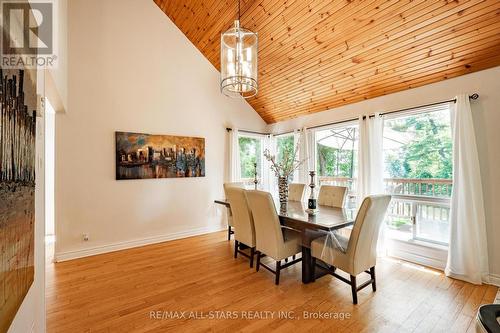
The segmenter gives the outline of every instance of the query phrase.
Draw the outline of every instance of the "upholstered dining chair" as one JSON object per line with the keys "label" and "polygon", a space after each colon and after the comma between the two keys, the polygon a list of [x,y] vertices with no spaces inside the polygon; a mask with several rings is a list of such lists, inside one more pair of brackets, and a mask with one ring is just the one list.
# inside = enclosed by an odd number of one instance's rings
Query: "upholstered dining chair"
{"label": "upholstered dining chair", "polygon": [[[234,253],[234,257],[237,258],[238,253],[250,259],[250,267],[253,267],[256,241],[254,224],[251,213],[246,200],[245,193],[246,190],[236,187],[228,187],[226,190],[227,199],[229,202],[233,216],[233,223],[235,227],[234,236],[235,244]],[[250,255],[248,255],[239,249],[241,244],[245,245],[250,248]]]}
{"label": "upholstered dining chair", "polygon": [[[231,235],[235,233],[232,229],[234,226],[232,220],[232,215],[231,210],[232,209],[228,208],[226,209],[226,213],[228,224],[228,232],[227,237],[229,242],[231,238]],[[245,189],[245,183],[243,182],[231,182],[227,183],[224,183],[223,185],[226,198],[227,198],[227,195],[226,188],[233,187],[235,187]]]}
{"label": "upholstered dining chair", "polygon": [[[288,257],[292,257],[301,251],[300,244],[300,233],[292,229],[281,226],[276,210],[273,199],[270,193],[256,190],[248,190],[245,193],[253,218],[255,227],[257,257],[256,270],[259,271],[260,265],[275,274],[275,284],[279,285],[280,273],[281,270],[301,261],[303,258],[293,259],[288,262]],[[275,270],[260,262],[263,255],[270,257],[275,260]],[[282,260],[286,261],[282,265]]]}
{"label": "upholstered dining chair", "polygon": [[[353,303],[357,305],[357,292],[362,289],[371,284],[373,291],[376,291],[376,286],[375,269],[377,253],[376,252],[380,226],[384,219],[389,204],[391,200],[391,195],[373,195],[364,199],[358,212],[355,221],[350,237],[346,238],[337,234],[335,236],[340,244],[340,247],[332,242],[327,240],[328,235],[314,240],[311,244],[313,278],[316,267],[316,260],[318,259],[330,266],[328,272],[332,275],[351,286]],[[370,274],[370,279],[359,286],[357,285],[356,276],[363,272]],[[335,272],[336,268],[340,269],[350,275],[350,281]]]}
{"label": "upholstered dining chair", "polygon": [[291,183],[289,186],[289,198],[288,196],[289,201],[303,201],[306,187],[306,185],[301,183]]}
{"label": "upholstered dining chair", "polygon": [[348,191],[347,187],[337,186],[326,185],[322,185],[320,188],[317,203],[318,201],[318,205],[322,205],[326,206],[342,208],[344,205],[345,199]]}

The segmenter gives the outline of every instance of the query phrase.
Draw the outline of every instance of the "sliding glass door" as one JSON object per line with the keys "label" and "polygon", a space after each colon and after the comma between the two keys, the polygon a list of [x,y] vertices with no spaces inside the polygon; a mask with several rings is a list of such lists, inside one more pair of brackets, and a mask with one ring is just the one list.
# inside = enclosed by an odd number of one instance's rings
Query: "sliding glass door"
{"label": "sliding glass door", "polygon": [[247,134],[240,134],[238,139],[240,155],[241,177],[241,181],[245,182],[248,188],[253,188],[255,174],[257,171],[257,177],[260,179],[262,175],[263,163],[263,138],[262,136]]}
{"label": "sliding glass door", "polygon": [[349,191],[347,204],[354,206],[356,202],[357,189],[358,157],[358,146],[359,132],[357,122],[345,124],[338,126],[333,126],[324,128],[316,129],[314,133],[315,151],[315,158],[316,172],[318,176],[319,185],[331,185],[344,186],[348,187]]}
{"label": "sliding glass door", "polygon": [[386,192],[393,195],[392,206],[389,211],[387,222],[390,237],[401,240],[416,240],[447,245],[449,241],[449,209],[452,186],[452,147],[450,118],[448,105],[442,105],[430,110],[415,111],[411,114],[394,116],[386,118],[384,125],[384,146],[385,182]]}

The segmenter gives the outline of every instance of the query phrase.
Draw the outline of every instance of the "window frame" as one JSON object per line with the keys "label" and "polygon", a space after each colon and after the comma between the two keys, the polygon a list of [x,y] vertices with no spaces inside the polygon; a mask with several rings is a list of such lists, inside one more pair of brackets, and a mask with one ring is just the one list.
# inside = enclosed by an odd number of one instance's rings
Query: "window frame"
{"label": "window frame", "polygon": [[[319,175],[317,158],[318,154],[317,143],[318,142],[317,137],[318,132],[337,129],[341,129],[351,127],[356,127],[357,131],[358,141],[359,144],[359,120],[355,120],[345,121],[334,124],[327,125],[310,129],[311,133],[312,143],[312,152],[310,157],[312,164],[313,169],[316,173],[316,182],[320,188],[322,184],[322,177],[327,177]],[[351,200],[349,205],[354,206],[356,201],[355,199],[357,195],[357,185],[359,169],[356,165],[354,169],[352,177],[339,177],[335,176],[331,178],[347,178],[351,180],[351,184],[347,183],[347,184],[334,181],[334,185],[343,186],[347,186],[349,189],[349,194],[350,199],[355,198]],[[356,149],[355,153],[356,159],[356,164],[359,162],[359,148],[356,143]]]}
{"label": "window frame", "polygon": [[[430,238],[420,237],[417,231],[419,214],[418,208],[426,204],[430,206],[448,209],[448,224],[449,222],[449,210],[451,203],[451,193],[449,197],[435,196],[431,196],[411,194],[404,194],[404,184],[402,194],[388,192],[386,187],[386,193],[391,194],[394,199],[403,204],[410,204],[410,220],[412,227],[411,234],[411,238],[407,240],[397,239],[399,238],[388,237],[389,239],[406,243],[410,243],[417,242],[421,244],[427,244],[431,246],[448,247],[449,243]],[[446,102],[430,106],[411,109],[400,112],[396,112],[384,115],[383,118],[385,131],[387,121],[441,111],[451,112],[451,103]],[[422,182],[431,184],[434,191],[436,182],[430,182],[437,179],[429,179],[429,182]],[[392,178],[386,178],[384,175],[384,185],[387,185],[387,180]],[[385,153],[384,148],[384,169],[386,168]],[[444,180],[449,180],[452,187],[453,185],[453,179],[443,179]],[[452,131],[452,122],[450,116],[450,131]],[[418,180],[426,181],[426,178],[419,178]],[[411,180],[414,178],[400,178]],[[384,143],[386,138],[384,133]]]}
{"label": "window frame", "polygon": [[241,168],[242,168],[241,163],[241,156],[240,141],[239,143],[240,138],[245,138],[256,139],[259,141],[261,153],[260,151],[260,168],[258,165],[257,172],[257,179],[260,184],[263,184],[264,180],[264,168],[265,160],[263,153],[264,153],[265,145],[264,141],[267,136],[263,134],[251,133],[247,132],[239,131],[238,136],[238,152],[240,159],[240,181],[244,182],[246,187],[254,186],[254,179],[253,177],[250,179],[243,176]]}
{"label": "window frame", "polygon": [[[297,144],[296,132],[287,132],[289,133],[284,133],[272,136],[272,143],[271,143],[274,149],[274,153],[276,157],[276,160],[279,164],[278,144],[278,140],[281,138],[288,137],[292,137],[293,141],[293,149],[295,149]],[[298,180],[298,170],[294,170],[292,183],[293,182],[297,182]],[[299,158],[300,152],[301,151],[297,152],[297,158]]]}

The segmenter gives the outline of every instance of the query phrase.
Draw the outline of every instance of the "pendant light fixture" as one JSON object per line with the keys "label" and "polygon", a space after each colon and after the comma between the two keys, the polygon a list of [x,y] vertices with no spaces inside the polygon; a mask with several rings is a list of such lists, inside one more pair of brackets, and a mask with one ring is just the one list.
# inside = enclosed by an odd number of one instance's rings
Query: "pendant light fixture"
{"label": "pendant light fixture", "polygon": [[234,21],[234,26],[221,35],[221,52],[220,56],[221,60],[221,77],[220,84],[221,92],[227,96],[249,98],[255,96],[258,90],[257,77],[257,55],[258,39],[257,34],[240,26],[240,0],[238,0],[238,19]]}

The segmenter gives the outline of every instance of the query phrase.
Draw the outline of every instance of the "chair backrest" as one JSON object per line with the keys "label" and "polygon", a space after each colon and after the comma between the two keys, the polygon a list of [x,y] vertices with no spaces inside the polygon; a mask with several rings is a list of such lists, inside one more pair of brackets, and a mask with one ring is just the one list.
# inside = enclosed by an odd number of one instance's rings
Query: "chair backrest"
{"label": "chair backrest", "polygon": [[284,244],[283,234],[273,199],[270,193],[256,190],[249,190],[245,193],[254,220],[256,239],[256,249],[261,252],[271,257],[275,258],[278,256],[279,250]]}
{"label": "chair backrest", "polygon": [[347,187],[337,186],[326,185],[322,185],[319,190],[318,203],[320,205],[342,208],[344,204],[347,193]]}
{"label": "chair backrest", "polygon": [[[245,189],[246,187],[244,182],[229,182],[223,184],[226,200],[227,198],[227,189],[230,188],[234,187],[238,188]],[[232,213],[231,209],[227,209],[228,224],[232,226],[234,226],[231,219],[232,219]]]}
{"label": "chair backrest", "polygon": [[306,185],[301,183],[291,183],[289,186],[289,201],[303,201]]}
{"label": "chair backrest", "polygon": [[253,247],[255,246],[255,231],[254,224],[251,213],[246,200],[245,193],[246,190],[236,187],[228,187],[226,190],[227,199],[230,205],[232,213],[232,221],[235,228],[234,235],[235,240],[243,243],[248,246]]}
{"label": "chair backrest", "polygon": [[347,248],[347,254],[353,261],[354,274],[357,274],[371,267],[375,266],[377,253],[377,244],[380,227],[384,220],[388,206],[391,200],[391,195],[374,195],[366,197],[363,201],[356,217]]}
{"label": "chair backrest", "polygon": [[223,184],[223,185],[225,192],[227,188],[234,187],[245,189],[246,187],[244,182],[228,182]]}

